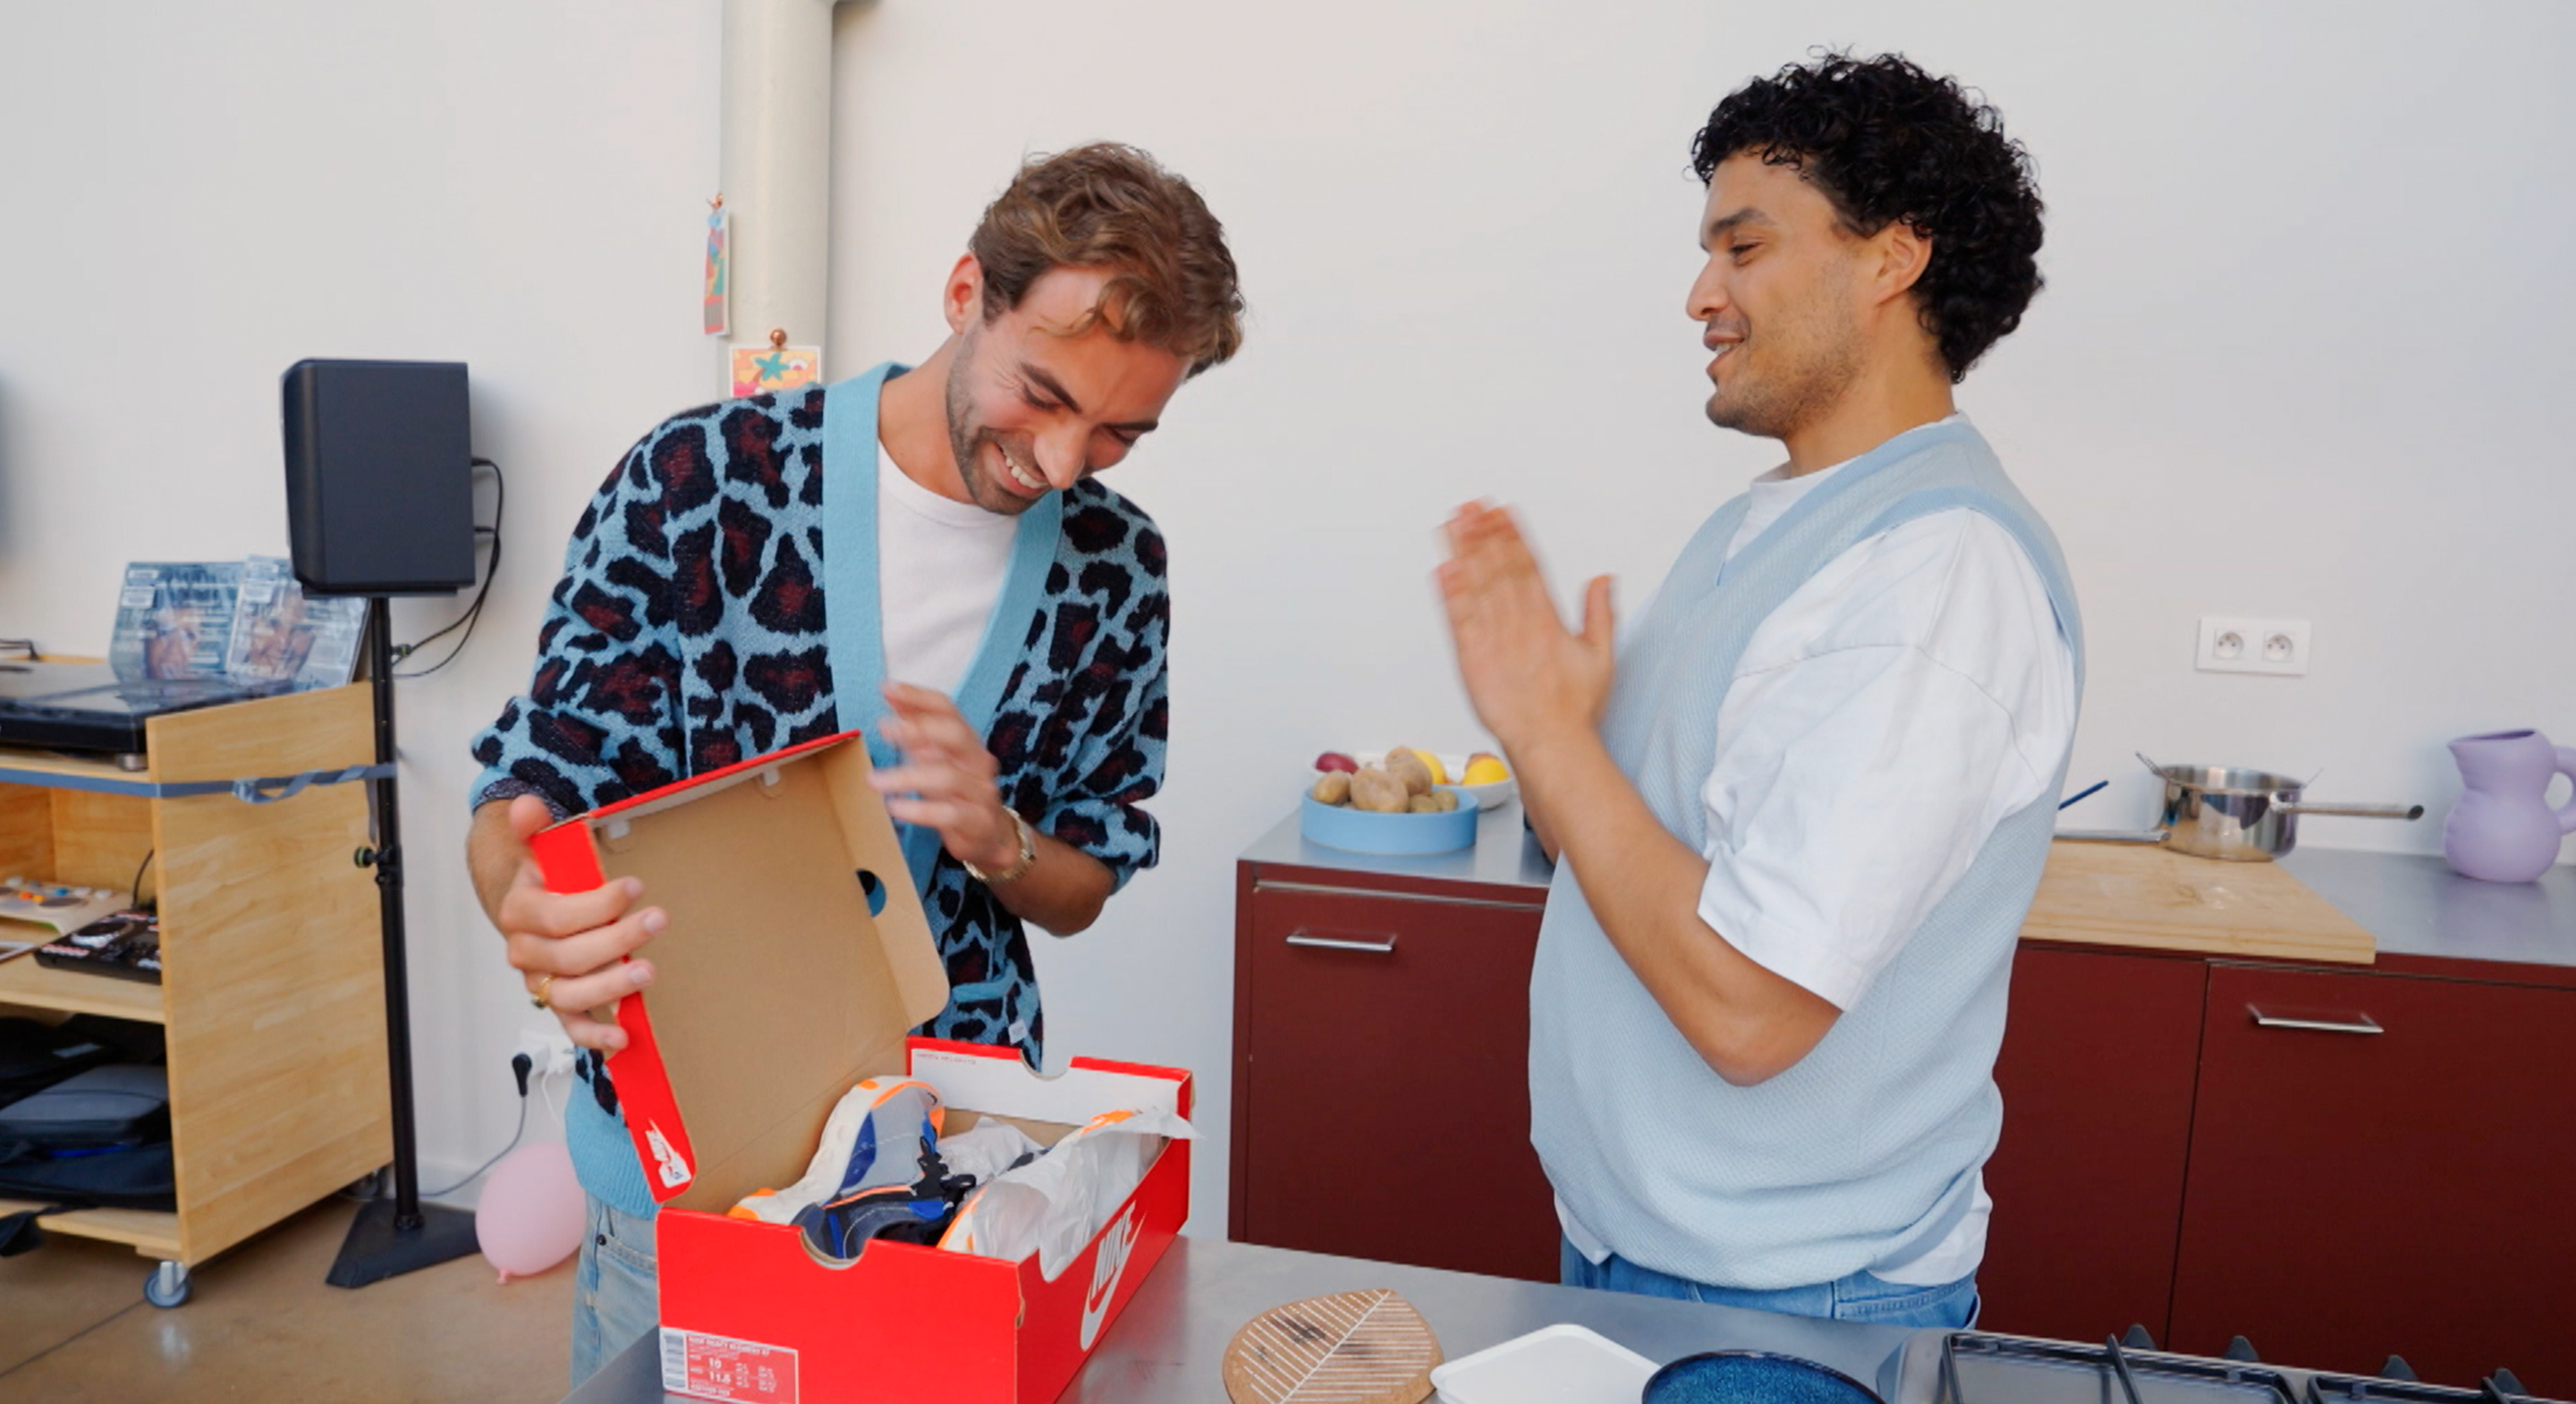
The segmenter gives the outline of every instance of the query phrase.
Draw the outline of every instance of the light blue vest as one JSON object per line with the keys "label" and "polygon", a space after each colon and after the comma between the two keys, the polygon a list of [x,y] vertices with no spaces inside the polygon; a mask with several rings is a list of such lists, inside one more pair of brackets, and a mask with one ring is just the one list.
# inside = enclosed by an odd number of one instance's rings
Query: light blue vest
{"label": "light blue vest", "polygon": [[[1919,1257],[1959,1223],[2000,1130],[2001,1102],[1991,1074],[2004,1027],[2007,980],[2017,934],[2045,863],[2064,766],[2041,799],[2005,819],[1959,881],[1862,997],[1800,1063],[1757,1087],[1730,1086],[1701,1059],[1607,940],[1566,863],[1557,867],[1531,981],[1533,1141],[1557,1192],[1580,1222],[1623,1258],[1671,1275],[1753,1290],[1812,1285]],[[1852,546],[1906,521],[1961,506],[1986,514],[2020,542],[2046,586],[2083,683],[2083,649],[2076,603],[2055,539],[1970,425],[1949,421],[1908,432],[1838,470],[1729,561],[1724,557],[1749,505],[1741,496],[1716,512],[1686,547],[1623,650],[1603,730],[1609,752],[1665,827],[1697,851],[1705,851],[1704,783],[1714,761],[1717,716],[1742,651],[1757,628],[1809,578]]]}

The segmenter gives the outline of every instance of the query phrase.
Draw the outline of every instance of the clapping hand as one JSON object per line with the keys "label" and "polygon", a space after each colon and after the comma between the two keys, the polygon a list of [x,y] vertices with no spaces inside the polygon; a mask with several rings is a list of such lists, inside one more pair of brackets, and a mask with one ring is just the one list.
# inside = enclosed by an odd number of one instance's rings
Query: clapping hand
{"label": "clapping hand", "polygon": [[1479,719],[1521,766],[1521,752],[1572,729],[1596,729],[1607,701],[1614,672],[1614,632],[1610,576],[1596,577],[1588,583],[1581,632],[1566,629],[1537,561],[1508,510],[1472,502],[1460,508],[1444,528],[1451,556],[1437,570],[1463,682]]}

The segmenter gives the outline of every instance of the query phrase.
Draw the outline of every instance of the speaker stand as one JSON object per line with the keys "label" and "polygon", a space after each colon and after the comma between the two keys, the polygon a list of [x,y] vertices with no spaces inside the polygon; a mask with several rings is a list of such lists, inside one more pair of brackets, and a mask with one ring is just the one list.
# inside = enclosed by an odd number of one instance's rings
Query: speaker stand
{"label": "speaker stand", "polygon": [[395,778],[394,669],[388,598],[369,597],[367,628],[374,715],[375,760],[389,770],[372,782],[378,845],[360,858],[373,867],[380,900],[393,1149],[394,1197],[365,1203],[354,1220],[326,1280],[330,1285],[354,1288],[457,1258],[478,1250],[471,1212],[420,1203],[411,1069],[403,888],[397,787]]}

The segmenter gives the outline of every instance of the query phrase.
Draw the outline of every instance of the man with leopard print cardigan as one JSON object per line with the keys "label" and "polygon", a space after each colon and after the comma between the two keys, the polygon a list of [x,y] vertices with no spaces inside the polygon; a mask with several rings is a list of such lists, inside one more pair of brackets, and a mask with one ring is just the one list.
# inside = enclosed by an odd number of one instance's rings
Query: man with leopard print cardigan
{"label": "man with leopard print cardigan", "polygon": [[[1092,479],[1150,431],[1183,378],[1229,357],[1239,342],[1240,297],[1219,226],[1187,185],[1127,147],[1095,146],[1031,162],[986,214],[942,291],[951,337],[915,370],[889,364],[831,387],[724,402],[672,417],[630,450],[578,522],[544,623],[531,687],[473,742],[482,765],[469,858],[479,894],[530,989],[581,1047],[566,1140],[591,1203],[573,1319],[575,1382],[655,1323],[650,1195],[618,1114],[611,1067],[624,1033],[587,1013],[651,982],[648,941],[667,921],[632,879],[583,895],[545,893],[526,854],[526,838],[554,819],[817,736],[863,729],[950,976],[951,999],[927,1033],[1014,1047],[1037,1063],[1044,1029],[1024,920],[1066,936],[1091,924],[1107,897],[1158,854],[1159,830],[1141,803],[1159,789],[1167,732],[1165,547],[1145,513]],[[902,490],[997,542],[999,581],[880,581],[880,484]],[[938,624],[972,615],[975,644],[954,697],[887,677],[887,642],[923,593],[938,594]]]}

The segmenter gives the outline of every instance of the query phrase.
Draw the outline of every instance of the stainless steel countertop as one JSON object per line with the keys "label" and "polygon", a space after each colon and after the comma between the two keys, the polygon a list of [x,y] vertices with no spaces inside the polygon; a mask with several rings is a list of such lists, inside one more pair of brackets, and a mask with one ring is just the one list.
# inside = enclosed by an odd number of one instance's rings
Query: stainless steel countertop
{"label": "stainless steel countertop", "polygon": [[[1425,1269],[1186,1237],[1174,1243],[1061,1399],[1062,1404],[1205,1404],[1225,1398],[1220,1365],[1224,1349],[1240,1326],[1262,1310],[1294,1300],[1336,1292],[1392,1287],[1417,1307],[1452,1360],[1548,1325],[1569,1322],[1586,1326],[1658,1363],[1713,1349],[1760,1349],[1794,1354],[1833,1367],[1872,1387],[1912,1333],[1902,1328],[1809,1320],[1760,1312]],[[660,1391],[657,1343],[650,1336],[626,1350],[566,1400],[566,1404],[656,1404],[683,1399]]]}
{"label": "stainless steel countertop", "polygon": [[2560,864],[2535,883],[2487,883],[2456,875],[2441,857],[2301,848],[2279,860],[2284,868],[2374,935],[2381,953],[2453,960],[2508,962],[2551,967],[2576,967],[2576,867]]}
{"label": "stainless steel countertop", "polygon": [[1524,828],[1521,803],[1514,799],[1481,814],[1474,846],[1442,854],[1399,856],[1360,853],[1313,843],[1302,837],[1297,809],[1239,855],[1242,861],[1523,888],[1542,895],[1553,880],[1553,867]]}

